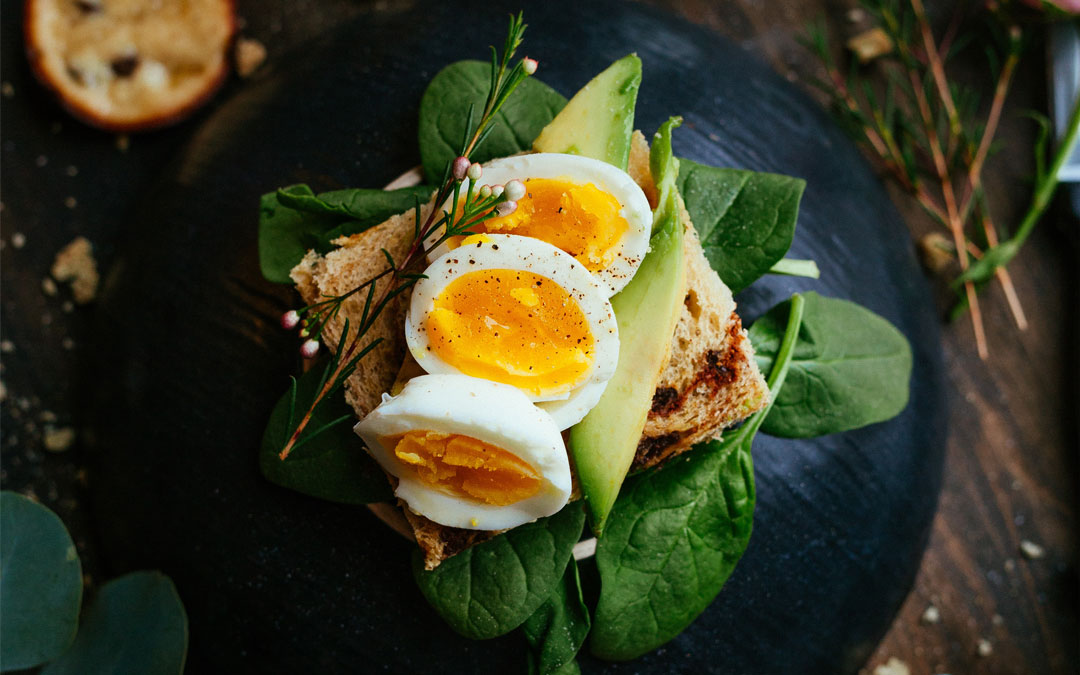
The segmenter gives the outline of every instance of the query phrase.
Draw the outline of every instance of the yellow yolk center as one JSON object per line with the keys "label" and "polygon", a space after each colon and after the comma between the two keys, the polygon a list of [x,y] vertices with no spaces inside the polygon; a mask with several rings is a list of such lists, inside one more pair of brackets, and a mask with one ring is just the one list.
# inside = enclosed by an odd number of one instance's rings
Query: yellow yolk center
{"label": "yellow yolk center", "polygon": [[383,439],[384,446],[393,447],[397,458],[411,467],[421,482],[449,493],[488,504],[503,506],[519,502],[536,494],[541,488],[541,476],[533,467],[512,453],[469,436],[414,429],[398,437]]}
{"label": "yellow yolk center", "polygon": [[434,300],[434,308],[427,317],[425,328],[432,350],[445,362],[467,375],[512,385],[536,396],[565,394],[575,387],[589,371],[593,360],[594,339],[584,312],[568,292],[552,280],[531,272],[505,269],[468,272],[450,282]]}
{"label": "yellow yolk center", "polygon": [[[526,195],[517,202],[517,209],[509,215],[490,219],[469,229],[475,233],[489,233],[512,234],[536,238],[551,244],[573,256],[592,272],[607,268],[614,260],[616,248],[629,228],[627,221],[619,214],[620,205],[617,199],[592,184],[578,185],[561,179],[526,179]],[[460,244],[460,237],[448,244],[452,248]]]}

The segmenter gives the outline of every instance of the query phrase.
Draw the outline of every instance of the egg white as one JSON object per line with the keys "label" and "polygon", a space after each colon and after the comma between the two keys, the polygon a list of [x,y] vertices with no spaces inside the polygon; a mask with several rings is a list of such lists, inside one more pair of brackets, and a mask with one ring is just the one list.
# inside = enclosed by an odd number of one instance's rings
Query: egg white
{"label": "egg white", "polygon": [[572,256],[541,240],[516,235],[484,234],[477,241],[447,252],[424,270],[425,278],[415,284],[405,324],[406,342],[415,360],[427,373],[461,373],[458,369],[445,361],[433,350],[429,350],[430,340],[424,327],[438,295],[459,275],[487,269],[507,269],[527,271],[543,276],[563,288],[578,304],[588,322],[594,341],[593,362],[577,385],[560,391],[538,395],[523,393],[552,416],[562,430],[581,420],[599,400],[617,366],[619,349],[618,328],[614,312],[601,286],[585,267]]}
{"label": "egg white", "polygon": [[[399,481],[395,493],[413,511],[443,525],[473,530],[498,530],[512,528],[558,512],[569,500],[571,485],[569,462],[560,431],[550,415],[536,407],[518,390],[511,386],[462,375],[441,374],[419,376],[409,381],[396,397],[384,396],[384,401],[353,428],[363,439],[372,457]],[[469,436],[511,452],[534,468],[543,477],[540,491],[534,496],[510,505],[495,506],[448,494],[425,484],[415,477],[414,471],[395,456],[392,447],[385,447],[379,439],[413,430],[424,430]]]}
{"label": "egg white", "polygon": [[[610,297],[622,289],[630,281],[648,250],[652,223],[652,212],[644,192],[627,173],[603,161],[576,155],[556,153],[535,153],[493,160],[483,165],[482,177],[476,182],[476,187],[502,185],[514,179],[523,181],[528,178],[561,179],[578,185],[593,184],[600,190],[613,196],[620,204],[619,214],[627,221],[628,229],[614,250],[614,258],[609,266],[594,273],[605,290],[606,297]],[[445,241],[432,252],[430,259],[434,260],[450,250]]]}

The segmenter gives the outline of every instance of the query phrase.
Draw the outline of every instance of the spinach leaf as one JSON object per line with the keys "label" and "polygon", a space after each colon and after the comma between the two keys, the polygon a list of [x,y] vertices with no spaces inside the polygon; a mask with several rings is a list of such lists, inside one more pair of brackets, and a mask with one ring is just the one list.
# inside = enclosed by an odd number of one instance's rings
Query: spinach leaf
{"label": "spinach leaf", "polygon": [[262,274],[267,280],[277,283],[292,283],[288,273],[311,248],[324,253],[331,248],[330,241],[337,237],[359,233],[382,222],[388,218],[413,208],[417,199],[424,203],[431,195],[433,189],[424,185],[387,191],[374,189],[351,189],[315,194],[308,186],[299,183],[262,196],[260,204],[259,237],[259,255]]}
{"label": "spinach leaf", "polygon": [[49,509],[14,492],[0,492],[0,616],[0,671],[30,668],[55,658],[67,648],[75,637],[83,590],[81,564],[71,538],[59,517]]}
{"label": "spinach leaf", "polygon": [[[340,503],[363,504],[391,499],[393,495],[386,478],[376,462],[368,455],[361,440],[353,431],[349,422],[340,422],[295,448],[286,460],[280,460],[278,453],[299,420],[298,416],[309,408],[319,387],[323,366],[316,366],[296,380],[275,406],[268,421],[262,441],[259,460],[262,473],[271,482],[309,495]],[[314,431],[335,420],[352,420],[354,413],[344,400],[343,392],[338,391],[317,407],[307,428]]]}
{"label": "spinach leaf", "polygon": [[576,561],[571,558],[561,580],[549,597],[522,625],[522,629],[533,651],[529,656],[529,672],[541,675],[569,675],[581,672],[574,658],[583,644],[590,628],[591,620],[582,596],[579,573]]}
{"label": "spinach leaf", "polygon": [[[466,130],[470,106],[474,106],[474,119],[480,118],[490,86],[490,64],[478,61],[460,61],[447,66],[435,76],[424,93],[420,103],[418,139],[424,172],[429,182],[437,182],[443,177],[446,167],[459,153]],[[567,103],[566,98],[532,76],[520,83],[495,117],[491,133],[475,151],[472,160],[479,162],[515,154],[529,149],[539,133]]]}
{"label": "spinach leaf", "polygon": [[[913,354],[907,339],[886,320],[867,309],[849,301],[823,297],[813,292],[805,294],[806,309],[787,383],[762,427],[763,432],[781,437],[804,438],[839,432],[890,419],[907,407]],[[757,320],[748,332],[762,370],[770,368],[780,343],[786,307],[782,304]]]}
{"label": "spinach leaf", "polygon": [[70,649],[43,670],[42,675],[78,675],[88,673],[137,673],[141,675],[180,675],[184,669],[188,644],[188,620],[182,603],[172,582],[160,572],[135,572],[109,582],[101,588],[85,617],[75,640]]}
{"label": "spinach leaf", "polygon": [[[705,443],[668,463],[662,470],[651,470],[627,482],[611,514],[605,536],[599,539],[595,558],[602,582],[590,648],[597,657],[613,660],[633,659],[659,646],[678,635],[711,603],[734,569],[749,542],[755,499],[751,447],[756,431],[769,412],[766,407],[722,440]],[[803,308],[802,298],[795,294],[790,303],[787,326],[779,356],[768,380],[773,393],[781,390],[791,358]]]}
{"label": "spinach leaf", "polygon": [[805,185],[805,180],[781,175],[726,168],[716,168],[681,159],[678,186],[709,262],[732,292],[738,292],[769,271],[772,266],[783,258],[792,243],[800,201]]}
{"label": "spinach leaf", "polygon": [[562,577],[584,524],[584,512],[581,502],[570,504],[554,515],[508,531],[449,558],[432,571],[425,571],[419,549],[414,554],[414,575],[421,591],[431,605],[455,631],[471,639],[487,639],[507,633],[522,624],[548,599]]}

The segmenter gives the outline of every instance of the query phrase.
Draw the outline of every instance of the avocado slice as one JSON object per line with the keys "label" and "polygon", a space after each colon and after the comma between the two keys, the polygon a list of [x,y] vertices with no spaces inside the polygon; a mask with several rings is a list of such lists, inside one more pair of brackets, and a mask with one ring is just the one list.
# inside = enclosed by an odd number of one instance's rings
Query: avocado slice
{"label": "avocado slice", "polygon": [[635,54],[631,54],[615,62],[585,85],[541,132],[532,145],[537,152],[566,153],[575,154],[605,161],[623,170],[627,169],[636,100],[642,76],[641,60]]}
{"label": "avocado slice", "polygon": [[654,212],[654,227],[648,252],[630,283],[610,300],[618,323],[620,346],[618,365],[599,402],[569,433],[569,446],[593,531],[599,536],[635,455],[661,372],[668,358],[672,338],[684,301],[686,285],[686,268],[677,187],[678,163],[671,151],[671,130],[681,123],[681,118],[672,118],[663,124],[655,136],[650,156],[650,169],[659,191],[658,207]]}

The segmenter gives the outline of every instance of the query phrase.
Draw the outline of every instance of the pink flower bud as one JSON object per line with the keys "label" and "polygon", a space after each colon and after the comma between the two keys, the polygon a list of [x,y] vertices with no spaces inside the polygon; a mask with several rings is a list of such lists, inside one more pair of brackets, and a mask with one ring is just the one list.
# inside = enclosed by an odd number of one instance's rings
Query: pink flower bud
{"label": "pink flower bud", "polygon": [[465,177],[470,167],[470,161],[465,156],[459,156],[453,161],[451,173],[454,179],[458,181],[464,180]]}
{"label": "pink flower bud", "polygon": [[523,59],[523,68],[524,72],[528,75],[533,75],[536,71],[538,66],[538,62],[534,59],[527,57]]}
{"label": "pink flower bud", "polygon": [[517,208],[517,201],[505,201],[498,204],[495,208],[495,214],[500,217],[512,214]]}
{"label": "pink flower bud", "polygon": [[309,339],[302,344],[300,350],[301,356],[306,359],[311,359],[319,352],[320,344],[317,340]]}
{"label": "pink flower bud", "polygon": [[512,180],[505,184],[505,195],[508,201],[517,201],[526,195],[526,189],[523,183],[518,180]]}
{"label": "pink flower bud", "polygon": [[470,179],[475,182],[481,178],[482,174],[482,168],[481,164],[477,163],[473,163],[468,167],[467,174]]}
{"label": "pink flower bud", "polygon": [[300,320],[299,313],[295,310],[290,310],[282,315],[280,322],[283,329],[287,330],[291,330],[299,324]]}

